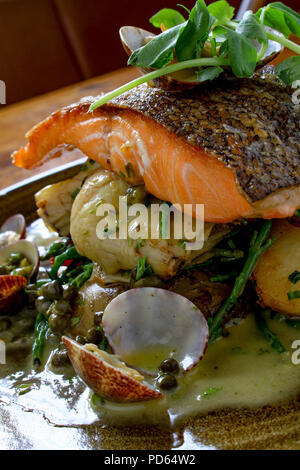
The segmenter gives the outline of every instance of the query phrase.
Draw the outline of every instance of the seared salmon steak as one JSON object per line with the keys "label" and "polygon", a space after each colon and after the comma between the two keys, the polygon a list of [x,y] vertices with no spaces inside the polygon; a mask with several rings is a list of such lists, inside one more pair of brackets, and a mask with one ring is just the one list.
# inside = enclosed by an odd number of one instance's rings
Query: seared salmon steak
{"label": "seared salmon steak", "polygon": [[244,218],[285,218],[293,215],[300,206],[300,139],[299,108],[292,102],[290,90],[279,84],[269,68],[251,79],[224,78],[181,93],[173,93],[147,85],[143,85],[113,100],[108,104],[90,113],[89,108],[95,97],[88,97],[77,103],[57,111],[35,127],[27,134],[28,144],[12,155],[15,165],[30,169],[42,164],[48,159],[59,155],[64,148],[79,148],[85,155],[121,176],[131,185],[144,183],[148,192],[162,200],[180,204],[205,204],[205,220],[209,222],[225,223]]}

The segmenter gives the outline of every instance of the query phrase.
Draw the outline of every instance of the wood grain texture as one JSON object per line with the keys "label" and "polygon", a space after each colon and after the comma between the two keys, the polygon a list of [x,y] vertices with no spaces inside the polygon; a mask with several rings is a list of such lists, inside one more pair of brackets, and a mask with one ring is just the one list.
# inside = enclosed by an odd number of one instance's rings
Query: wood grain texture
{"label": "wood grain texture", "polygon": [[35,175],[69,162],[77,158],[82,158],[83,155],[79,152],[65,153],[60,159],[56,159],[47,163],[41,168],[29,171],[15,167],[11,162],[10,157],[11,153],[26,143],[25,135],[28,130],[51,113],[61,107],[70,104],[79,100],[84,96],[91,95],[95,96],[120,86],[136,77],[139,73],[133,68],[127,68],[98,77],[31,99],[9,106],[0,106],[0,189],[1,189]]}

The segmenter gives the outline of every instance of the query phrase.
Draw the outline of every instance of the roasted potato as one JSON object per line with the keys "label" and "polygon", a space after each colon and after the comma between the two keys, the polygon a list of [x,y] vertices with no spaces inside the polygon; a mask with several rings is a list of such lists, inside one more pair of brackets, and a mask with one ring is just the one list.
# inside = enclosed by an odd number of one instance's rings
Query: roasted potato
{"label": "roasted potato", "polygon": [[263,306],[270,307],[275,311],[291,316],[300,316],[300,298],[292,300],[288,300],[288,291],[300,290],[300,282],[294,285],[289,279],[289,275],[296,271],[300,271],[300,227],[296,227],[285,220],[274,222],[271,235],[276,239],[274,243],[260,258],[255,268],[253,275],[258,296]]}

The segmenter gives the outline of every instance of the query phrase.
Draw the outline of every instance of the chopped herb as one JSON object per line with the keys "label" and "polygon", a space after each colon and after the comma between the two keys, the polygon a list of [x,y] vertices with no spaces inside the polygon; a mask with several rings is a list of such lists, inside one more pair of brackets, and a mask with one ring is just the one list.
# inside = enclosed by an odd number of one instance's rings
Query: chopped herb
{"label": "chopped herb", "polygon": [[140,238],[139,237],[136,243],[136,249],[138,249],[138,250],[145,245],[145,240],[144,240]]}
{"label": "chopped herb", "polygon": [[181,248],[185,249],[186,247],[186,245],[187,241],[185,240],[179,240],[179,242],[178,243]]}
{"label": "chopped herb", "polygon": [[287,297],[288,295],[288,300],[293,300],[299,298],[300,298],[300,290],[296,290],[298,291],[292,291],[288,292]]}
{"label": "chopped herb", "polygon": [[79,297],[77,302],[78,304],[78,306],[83,306],[84,302],[82,297]]}
{"label": "chopped herb", "polygon": [[103,199],[101,199],[96,203],[96,207],[99,207],[102,203],[103,205],[104,200],[103,202]]}
{"label": "chopped herb", "polygon": [[98,346],[100,350],[107,351],[107,350],[109,346],[108,341],[105,335],[102,325],[100,325],[98,329],[102,333],[102,337],[101,341]]}
{"label": "chopped herb", "polygon": [[295,217],[300,218],[300,209],[298,209],[295,213]]}
{"label": "chopped herb", "polygon": [[140,280],[142,278],[152,274],[153,272],[153,270],[150,264],[147,265],[147,262],[146,257],[140,257],[138,260],[136,277],[136,281]]}
{"label": "chopped herb", "polygon": [[71,195],[72,199],[75,199],[78,194],[80,191],[80,189],[78,188],[76,188]]}
{"label": "chopped herb", "polygon": [[296,270],[294,272],[289,275],[288,279],[294,284],[296,284],[300,279],[300,272]]}
{"label": "chopped herb", "polygon": [[31,384],[19,384],[21,385],[17,385],[18,394],[21,395],[23,395],[27,393],[31,390]]}
{"label": "chopped herb", "polygon": [[71,326],[73,327],[77,325],[80,321],[80,317],[73,317],[71,320]]}
{"label": "chopped herb", "polygon": [[[255,320],[258,328],[261,332],[267,341],[271,346],[273,348],[279,353],[282,353],[286,351],[284,347],[278,338],[277,335],[270,330],[265,319],[263,315],[264,312],[262,311],[257,310],[255,313]],[[269,310],[264,311],[269,313]]]}
{"label": "chopped herb", "polygon": [[92,406],[96,407],[101,406],[103,406],[105,404],[105,400],[97,394],[93,393],[91,398],[91,402]]}
{"label": "chopped herb", "polygon": [[119,173],[122,178],[125,179],[126,177],[126,176],[121,170]]}
{"label": "chopped herb", "polygon": [[208,398],[209,397],[213,396],[218,392],[223,390],[223,387],[209,387],[208,389],[203,392],[202,397]]}
{"label": "chopped herb", "polygon": [[90,215],[94,215],[96,212],[96,210],[95,209],[91,209],[89,212]]}

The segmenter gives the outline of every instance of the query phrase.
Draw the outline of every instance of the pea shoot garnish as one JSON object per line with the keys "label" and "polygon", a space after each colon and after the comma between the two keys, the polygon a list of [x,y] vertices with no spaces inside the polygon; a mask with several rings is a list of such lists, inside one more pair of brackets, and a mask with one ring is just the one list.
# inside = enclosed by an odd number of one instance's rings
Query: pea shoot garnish
{"label": "pea shoot garnish", "polygon": [[[248,10],[240,21],[234,20],[234,8],[225,0],[220,0],[207,6],[203,0],[197,0],[187,19],[178,11],[171,9],[163,9],[150,19],[151,24],[163,30],[159,35],[155,36],[143,46],[133,51],[128,61],[128,65],[152,69],[150,72],[101,97],[91,105],[90,112],[114,98],[144,83],[175,72],[192,69],[195,84],[214,79],[221,75],[225,70],[230,70],[237,78],[250,77],[255,71],[256,67],[262,64],[267,51],[271,44],[278,44],[291,50],[298,55],[285,60],[275,67],[275,72],[279,79],[286,85],[290,85],[300,77],[300,46],[288,38],[293,33],[300,38],[300,14],[280,2],[274,2],[262,8],[255,14]],[[253,45],[256,41],[258,48]]]}

